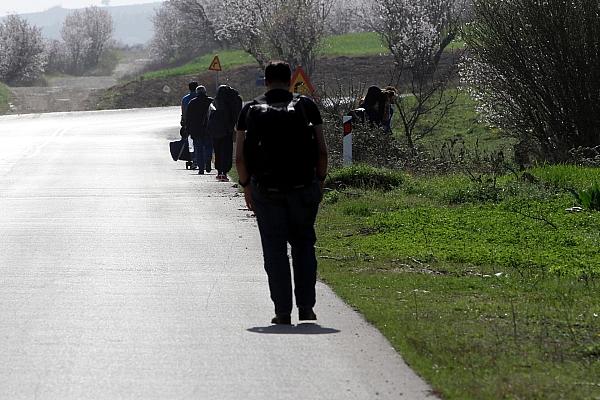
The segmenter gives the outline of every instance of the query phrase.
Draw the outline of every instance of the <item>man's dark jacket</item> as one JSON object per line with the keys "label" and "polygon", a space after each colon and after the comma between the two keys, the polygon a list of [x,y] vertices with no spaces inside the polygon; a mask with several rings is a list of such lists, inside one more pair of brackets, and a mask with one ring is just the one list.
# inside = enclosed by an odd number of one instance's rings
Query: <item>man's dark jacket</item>
{"label": "man's dark jacket", "polygon": [[188,106],[185,120],[187,133],[194,139],[201,139],[207,137],[207,125],[208,109],[213,100],[211,97],[204,95],[198,95],[197,97],[191,100]]}

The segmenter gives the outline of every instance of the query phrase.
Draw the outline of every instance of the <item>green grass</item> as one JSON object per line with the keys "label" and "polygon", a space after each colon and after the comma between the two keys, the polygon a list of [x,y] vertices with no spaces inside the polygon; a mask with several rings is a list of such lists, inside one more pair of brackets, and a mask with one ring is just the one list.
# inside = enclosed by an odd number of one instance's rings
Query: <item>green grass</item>
{"label": "green grass", "polygon": [[[377,34],[365,32],[367,33],[355,33],[344,35],[337,35],[326,38],[323,44],[322,54],[325,56],[352,56],[385,54],[387,53]],[[186,75],[206,71],[212,61],[215,54],[207,54],[179,67],[165,69],[157,71],[149,72],[143,75],[144,79],[164,78],[168,77]],[[248,54],[242,50],[221,50],[218,53],[223,69],[225,70],[245,65],[252,65],[257,62]]]}
{"label": "green grass", "polygon": [[[214,54],[207,54],[197,58],[191,62],[179,67],[170,68],[146,73],[143,76],[144,79],[154,79],[193,74],[207,71],[216,53]],[[244,65],[249,65],[256,64],[255,60],[245,52],[241,50],[226,50],[218,52],[218,53],[222,68],[225,70]]]}
{"label": "green grass", "polygon": [[[472,183],[465,176],[405,177],[401,187],[392,191],[332,191],[327,194],[318,221],[320,276],[385,334],[393,345],[420,374],[447,399],[594,399],[600,396],[600,308],[598,297],[600,270],[600,212],[569,213],[564,210],[573,205],[573,197],[554,182],[552,168],[540,168],[530,172],[542,180],[532,185],[507,176],[500,181],[498,201],[480,201],[477,196],[467,196],[457,203],[457,194],[486,189]],[[570,169],[570,184],[577,188],[600,176],[598,169]]]}
{"label": "green grass", "polygon": [[533,175],[559,188],[564,189],[584,190],[592,186],[596,183],[600,183],[600,169],[596,168],[583,168],[571,165],[552,165],[548,166],[540,167],[531,170]]}
{"label": "green grass", "polygon": [[[466,92],[459,91],[456,100],[443,118],[438,122],[441,109],[435,109],[431,112],[422,116],[415,129],[415,134],[418,135],[436,125],[430,133],[418,139],[418,143],[430,150],[435,151],[439,149],[440,145],[451,140],[460,142],[465,148],[485,150],[508,149],[512,147],[512,141],[501,135],[499,130],[488,126],[480,121],[480,116],[476,110],[476,103]],[[392,125],[395,134],[399,137],[404,137],[404,133],[398,113],[395,109]],[[408,102],[415,101],[408,97],[401,100]],[[449,88],[449,92],[455,90]]]}
{"label": "green grass", "polygon": [[0,113],[5,113],[9,111],[9,105],[10,93],[8,89],[4,84],[0,83]]}
{"label": "green grass", "polygon": [[347,57],[389,54],[389,50],[382,42],[378,34],[371,32],[361,32],[357,33],[352,33],[327,37],[324,41],[322,47],[322,55],[328,57],[349,56]]}
{"label": "green grass", "polygon": [[390,190],[401,185],[404,180],[404,174],[397,171],[386,169],[379,169],[366,165],[354,165],[336,170],[329,174],[327,181],[327,185],[339,188],[346,188],[350,187],[364,189],[373,189]]}

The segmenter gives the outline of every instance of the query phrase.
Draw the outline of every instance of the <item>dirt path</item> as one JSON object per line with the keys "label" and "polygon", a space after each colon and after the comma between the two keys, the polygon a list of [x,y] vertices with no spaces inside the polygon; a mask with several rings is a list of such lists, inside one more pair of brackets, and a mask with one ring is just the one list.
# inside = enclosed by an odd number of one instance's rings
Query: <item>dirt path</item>
{"label": "dirt path", "polygon": [[75,77],[67,76],[48,79],[48,86],[38,87],[10,87],[12,94],[10,109],[10,114],[61,112],[90,110],[89,98],[92,93],[117,85],[120,78],[140,70],[146,60],[136,55],[129,55],[116,67],[112,76],[97,76]]}

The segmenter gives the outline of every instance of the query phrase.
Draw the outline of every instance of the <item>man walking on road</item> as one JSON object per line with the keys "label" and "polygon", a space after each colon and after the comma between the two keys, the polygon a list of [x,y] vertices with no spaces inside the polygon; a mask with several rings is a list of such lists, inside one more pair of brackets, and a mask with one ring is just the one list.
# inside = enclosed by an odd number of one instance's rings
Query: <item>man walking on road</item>
{"label": "man walking on road", "polygon": [[194,160],[199,169],[198,174],[204,174],[204,171],[211,172],[212,144],[207,129],[208,111],[213,98],[206,96],[206,88],[200,85],[196,89],[196,97],[191,100],[188,105],[185,122],[186,130],[193,140],[194,152]]}
{"label": "man walking on road", "polygon": [[210,107],[208,126],[208,130],[211,137],[215,153],[215,167],[217,170],[217,175],[216,179],[222,182],[229,182],[227,175],[232,168],[233,148],[233,139],[235,127],[242,105],[242,100],[237,90],[227,85],[219,86],[214,100]]}
{"label": "man walking on road", "polygon": [[181,104],[181,119],[180,123],[182,128],[181,133],[182,138],[187,136],[187,134],[185,131],[185,124],[187,109],[190,101],[196,97],[196,89],[199,85],[197,81],[192,81],[188,83],[189,93],[182,97]]}
{"label": "man walking on road", "polygon": [[295,297],[299,320],[317,320],[314,312],[317,265],[314,246],[316,242],[314,225],[327,172],[327,150],[322,129],[323,122],[317,107],[311,99],[289,92],[291,73],[290,65],[281,61],[271,61],[265,69],[266,93],[248,104],[242,109],[237,125],[236,160],[239,183],[243,188],[247,207],[255,212],[261,237],[265,269],[267,273],[271,298],[275,307],[274,324],[291,324],[292,300],[292,285],[287,246],[290,243],[294,275]]}

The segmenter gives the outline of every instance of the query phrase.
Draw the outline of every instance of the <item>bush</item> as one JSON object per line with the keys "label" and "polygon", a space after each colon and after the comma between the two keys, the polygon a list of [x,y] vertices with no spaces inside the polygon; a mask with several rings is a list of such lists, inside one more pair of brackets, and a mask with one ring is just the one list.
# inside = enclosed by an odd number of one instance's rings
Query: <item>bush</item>
{"label": "bush", "polygon": [[552,162],[567,162],[570,158],[570,150],[577,147],[590,148],[600,145],[600,63],[600,3],[596,0],[474,0],[475,21],[466,28],[464,35],[470,57],[461,70],[463,80],[469,87],[474,98],[479,101],[480,108],[489,122],[519,139],[521,146],[530,152],[539,153],[533,159],[540,159]]}
{"label": "bush", "polygon": [[554,165],[548,166],[538,167],[530,170],[531,174],[545,183],[553,186],[556,188],[566,190],[582,190],[594,185],[596,182],[600,182],[600,169],[591,167],[581,167],[573,165]]}
{"label": "bush", "polygon": [[575,195],[579,203],[586,209],[591,210],[600,211],[600,185],[597,183],[587,190],[583,190],[575,193]]}
{"label": "bush", "polygon": [[386,169],[373,167],[365,165],[353,165],[353,166],[341,168],[333,171],[329,176],[326,182],[326,186],[332,188],[338,188],[349,187],[361,189],[391,190],[400,186],[404,182],[405,178],[403,174],[397,171]]}

